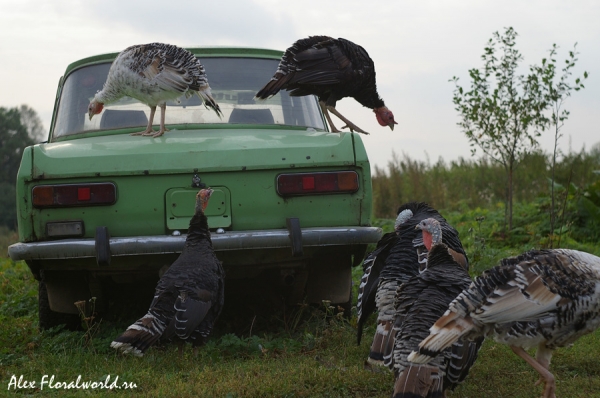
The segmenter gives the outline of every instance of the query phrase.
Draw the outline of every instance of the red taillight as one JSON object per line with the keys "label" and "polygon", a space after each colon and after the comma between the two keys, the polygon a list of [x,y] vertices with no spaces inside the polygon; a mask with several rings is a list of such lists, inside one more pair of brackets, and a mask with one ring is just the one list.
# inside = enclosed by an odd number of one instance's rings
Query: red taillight
{"label": "red taillight", "polygon": [[339,193],[353,193],[357,191],[359,187],[358,180],[358,174],[353,171],[339,171],[341,172],[307,173],[281,174],[277,176],[277,191],[279,195],[283,196],[316,194]]}
{"label": "red taillight", "polygon": [[32,191],[32,198],[33,206],[38,208],[53,207],[87,206],[92,205],[110,205],[115,203],[116,199],[116,186],[112,183],[97,183],[95,184],[76,184],[54,185],[42,185],[34,187]]}
{"label": "red taillight", "polygon": [[77,190],[77,195],[78,201],[89,201],[91,198],[91,191],[90,187],[78,187]]}
{"label": "red taillight", "polygon": [[305,176],[307,177],[302,177],[302,186],[303,190],[314,190],[315,188],[315,180],[314,176]]}

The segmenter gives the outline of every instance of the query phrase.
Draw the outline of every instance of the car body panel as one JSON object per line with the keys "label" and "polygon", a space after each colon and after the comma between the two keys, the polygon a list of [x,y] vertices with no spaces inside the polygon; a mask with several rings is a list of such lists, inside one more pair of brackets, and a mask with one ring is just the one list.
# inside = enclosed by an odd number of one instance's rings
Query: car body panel
{"label": "car body panel", "polygon": [[[285,228],[285,218],[302,215],[302,225],[308,227],[368,225],[370,212],[370,178],[365,178],[363,169],[356,168],[346,154],[353,151],[354,139],[351,134],[312,133],[302,135],[245,130],[237,130],[228,134],[193,130],[168,132],[171,136],[159,143],[125,135],[83,138],[66,142],[37,145],[26,152],[19,175],[20,194],[26,196],[34,185],[89,182],[92,175],[94,182],[111,182],[117,185],[117,203],[111,206],[38,209],[30,207],[30,198],[19,201],[20,237],[23,241],[43,239],[47,222],[86,219],[85,237],[92,237],[96,226],[108,224],[112,236],[134,236],[144,234],[167,234],[174,229],[182,229],[191,216],[192,206],[188,212],[188,217],[180,217],[177,226],[167,221],[172,215],[166,210],[168,190],[177,189],[188,191],[192,197],[199,188],[192,187],[193,176],[198,176],[205,185],[225,188],[230,202],[226,216],[230,219],[223,223],[223,214],[210,214],[219,205],[210,201],[208,210],[210,228],[230,227],[234,230]],[[354,194],[334,194],[281,198],[275,190],[276,176],[282,172],[330,171],[353,170],[359,172],[361,190]],[[29,158],[35,159],[35,166],[30,173],[25,172]],[[197,146],[204,149],[197,151],[189,149]]]}
{"label": "car body panel", "polygon": [[[222,108],[230,118],[221,120],[212,115],[212,123],[186,122],[186,118],[203,111],[200,103],[185,102],[167,106],[167,112],[175,107],[173,119],[183,123],[168,123],[169,131],[157,138],[130,136],[142,128],[116,124],[115,128],[103,129],[96,119],[93,125],[81,107],[95,87],[71,84],[68,101],[62,98],[70,76],[92,76],[85,68],[93,66],[97,85],[99,71],[107,71],[107,65],[118,54],[113,53],[91,57],[72,63],[59,83],[49,142],[25,148],[17,178],[17,197],[19,242],[8,249],[12,259],[26,261],[36,277],[46,284],[52,311],[74,313],[73,299],[80,299],[81,286],[71,288],[74,283],[89,284],[89,292],[98,292],[107,282],[126,283],[135,281],[135,275],[158,275],[158,271],[175,260],[183,247],[197,192],[201,187],[212,187],[215,191],[206,211],[215,251],[225,267],[228,279],[256,277],[266,270],[284,273],[286,281],[295,280],[297,284],[286,289],[294,303],[305,293],[311,303],[324,299],[349,303],[351,266],[360,262],[368,244],[378,241],[382,230],[371,226],[372,191],[369,160],[361,137],[353,132],[332,133],[327,131],[316,98],[293,99],[276,97],[258,105],[249,95],[255,87],[244,85],[235,92],[222,72],[213,93],[225,99]],[[66,207],[33,205],[32,188],[41,185],[72,185],[110,183],[116,187],[116,200],[112,203]],[[358,179],[358,190],[313,194],[309,191],[289,196],[278,195],[277,179],[280,174],[299,173],[335,173],[342,171],[355,172]],[[239,48],[195,48],[190,50],[205,63],[213,56],[213,73],[218,58],[240,58],[222,65],[256,65],[246,59],[265,58],[275,68],[282,51]],[[237,123],[232,120],[234,109],[270,109],[274,122]],[[129,100],[112,108],[113,114],[122,110],[146,114],[149,110],[141,104]],[[54,130],[65,115],[79,127],[69,129],[66,122],[59,134]],[[274,71],[268,71],[269,75],[260,78],[263,85]],[[252,73],[262,71],[257,66]]]}
{"label": "car body panel", "polygon": [[112,176],[154,174],[174,174],[182,172],[191,172],[195,168],[204,172],[218,172],[308,167],[350,166],[354,164],[354,159],[346,155],[353,152],[353,138],[347,132],[342,134],[312,131],[300,133],[294,130],[263,130],[234,127],[225,132],[221,129],[183,130],[173,130],[156,139],[146,139],[126,134],[92,137],[34,146],[35,166],[32,171],[32,179],[70,178],[93,175],[105,177]]}

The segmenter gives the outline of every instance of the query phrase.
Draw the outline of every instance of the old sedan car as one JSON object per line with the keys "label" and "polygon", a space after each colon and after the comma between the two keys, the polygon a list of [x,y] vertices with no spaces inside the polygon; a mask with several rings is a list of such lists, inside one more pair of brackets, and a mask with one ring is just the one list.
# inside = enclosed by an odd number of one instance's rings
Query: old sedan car
{"label": "old sedan car", "polygon": [[190,48],[205,66],[214,97],[223,111],[223,119],[204,107],[196,96],[167,104],[166,123],[170,130],[158,139],[130,135],[146,126],[150,108],[126,96],[89,121],[86,105],[102,86],[116,53],[91,57],[70,64],[59,83],[48,142],[26,148],[18,174],[17,187],[19,242],[8,249],[12,260],[25,260],[39,284],[40,327],[45,328],[73,320],[77,311],[74,302],[95,297],[97,310],[108,311],[111,294],[120,286],[145,282],[155,284],[160,270],[172,263],[181,251],[199,187],[208,186],[215,190],[206,212],[215,249],[226,270],[228,284],[237,280],[262,281],[277,287],[288,303],[328,301],[348,305],[351,291],[351,266],[359,264],[369,243],[378,241],[382,230],[370,226],[372,199],[370,165],[361,139],[356,133],[329,133],[315,97],[290,97],[285,91],[265,101],[254,101],[254,94],[272,75],[283,52],[248,48]]}

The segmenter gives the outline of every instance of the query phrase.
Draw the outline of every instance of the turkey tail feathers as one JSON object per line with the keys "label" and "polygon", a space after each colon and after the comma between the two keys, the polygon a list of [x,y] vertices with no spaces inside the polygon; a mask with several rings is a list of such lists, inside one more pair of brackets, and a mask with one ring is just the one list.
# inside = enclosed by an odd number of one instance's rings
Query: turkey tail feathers
{"label": "turkey tail feathers", "polygon": [[451,311],[447,311],[430,329],[430,335],[421,342],[417,352],[413,351],[407,358],[408,361],[416,363],[427,363],[441,353],[445,349],[453,344],[464,335],[470,331],[474,326],[472,321],[464,319],[461,315]]}
{"label": "turkey tail feathers", "polygon": [[395,340],[393,334],[393,325],[392,321],[379,321],[377,328],[369,354],[367,362],[374,365],[384,365],[384,355],[388,350],[387,348],[390,343],[393,346]]}
{"label": "turkey tail feathers", "polygon": [[281,73],[276,73],[270,81],[260,90],[255,94],[255,99],[264,100],[269,98],[277,94],[281,89],[285,88],[285,86],[291,78],[291,74],[287,74],[285,75]]}
{"label": "turkey tail feathers", "polygon": [[199,97],[200,97],[204,104],[206,108],[212,108],[220,119],[224,116],[219,106],[212,96],[211,93],[210,89],[205,89],[207,90],[202,90],[197,92]]}
{"label": "turkey tail feathers", "polygon": [[360,283],[358,291],[357,306],[357,344],[360,345],[361,341],[362,335],[365,319],[362,315],[363,315],[363,297],[365,294],[365,288],[367,285],[372,268],[373,263],[372,263],[366,267]]}
{"label": "turkey tail feathers", "polygon": [[174,333],[180,338],[186,340],[204,319],[211,307],[211,302],[204,302],[188,298],[184,298],[180,295],[174,305],[175,312],[174,321]]}
{"label": "turkey tail feathers", "polygon": [[110,345],[113,348],[125,354],[131,354],[137,356],[143,356],[144,352],[160,338],[165,328],[165,326],[159,320],[149,313],[133,324],[129,326],[127,330],[113,341]]}
{"label": "turkey tail feathers", "polygon": [[450,385],[449,388],[453,389],[467,377],[471,367],[473,366],[478,356],[478,352],[484,340],[484,336],[480,336],[474,341],[459,340],[452,345],[449,351],[450,358],[446,370],[446,376],[445,377]]}
{"label": "turkey tail feathers", "polygon": [[394,386],[393,398],[419,398],[423,397],[440,398],[444,398],[443,385],[443,374],[437,366],[417,365],[412,365],[406,366],[396,378]]}
{"label": "turkey tail feathers", "polygon": [[384,250],[388,249],[387,246],[382,246],[373,252],[364,260],[363,265],[364,272],[358,289],[357,308],[357,344],[360,345],[361,341],[364,324],[369,316],[375,311],[376,305],[376,295],[379,282],[379,277],[381,270],[386,263],[383,261],[377,261],[380,253]]}

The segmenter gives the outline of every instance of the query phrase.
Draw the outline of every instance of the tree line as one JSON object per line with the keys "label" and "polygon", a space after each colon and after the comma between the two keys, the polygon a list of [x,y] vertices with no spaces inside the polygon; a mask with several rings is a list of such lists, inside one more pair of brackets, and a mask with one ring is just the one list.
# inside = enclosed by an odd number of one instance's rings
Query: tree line
{"label": "tree line", "polygon": [[20,107],[8,108],[0,107],[0,221],[0,225],[13,230],[17,229],[16,208],[16,195],[15,186],[17,174],[24,148],[42,141],[47,134],[43,127],[41,120],[35,111],[26,105],[21,105]]}
{"label": "tree line", "polygon": [[[375,166],[372,178],[374,196],[373,213],[376,218],[394,218],[400,204],[410,201],[424,201],[437,208],[449,211],[457,211],[470,208],[492,208],[506,206],[507,188],[504,168],[499,164],[485,157],[478,159],[460,159],[448,162],[441,158],[435,163],[413,159],[407,154],[398,155],[394,153],[385,170]],[[539,150],[525,155],[515,165],[515,175],[513,191],[515,202],[531,202],[541,197],[550,197],[552,186],[573,186],[583,189],[600,182],[600,142],[588,150],[583,147],[580,151],[564,154],[556,163],[555,184],[551,180],[552,155],[546,154]]]}

